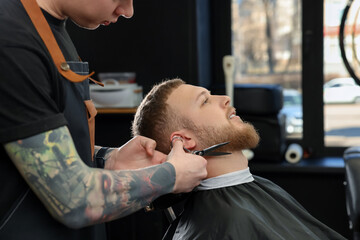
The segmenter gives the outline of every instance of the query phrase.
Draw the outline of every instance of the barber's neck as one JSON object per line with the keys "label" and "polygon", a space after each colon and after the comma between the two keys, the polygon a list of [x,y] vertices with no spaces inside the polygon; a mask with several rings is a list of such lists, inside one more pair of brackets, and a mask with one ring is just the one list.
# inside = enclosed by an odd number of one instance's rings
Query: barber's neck
{"label": "barber's neck", "polygon": [[54,17],[60,20],[63,20],[67,17],[62,13],[61,9],[61,5],[62,1],[52,0],[36,0],[40,8],[41,8]]}
{"label": "barber's neck", "polygon": [[236,151],[231,153],[233,154],[220,156],[212,157],[206,157],[207,161],[208,161],[207,165],[207,169],[208,173],[207,178],[211,178],[214,177],[228,173],[245,169],[248,167],[248,161],[247,159],[242,152],[243,151]]}

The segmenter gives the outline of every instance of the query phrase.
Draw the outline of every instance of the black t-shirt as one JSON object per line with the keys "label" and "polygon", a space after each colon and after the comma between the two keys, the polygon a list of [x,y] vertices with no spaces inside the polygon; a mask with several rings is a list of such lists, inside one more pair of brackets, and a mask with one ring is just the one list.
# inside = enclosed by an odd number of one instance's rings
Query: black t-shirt
{"label": "black t-shirt", "polygon": [[[19,0],[0,0],[0,166],[0,238],[11,235],[11,239],[86,239],[96,239],[95,235],[101,236],[104,232],[100,229],[100,235],[97,229],[93,227],[76,230],[69,229],[54,220],[28,187],[7,155],[2,145],[5,143],[35,135],[56,128],[67,125],[72,136],[88,135],[88,130],[80,134],[76,133],[78,124],[86,121],[86,112],[81,97],[76,96],[76,88],[88,88],[88,83],[74,84],[61,77],[52,60],[50,55]],[[66,22],[56,19],[43,12],[67,61],[78,61],[78,56],[75,48],[65,29]],[[79,137],[74,141],[79,154],[86,164],[91,165],[90,145],[87,138]],[[78,101],[73,103],[81,112],[74,117],[67,108],[70,93],[74,95],[72,99]],[[14,207],[19,209],[13,212]]]}
{"label": "black t-shirt", "polygon": [[[0,80],[0,142],[2,143],[11,141],[34,135],[66,124],[66,121],[62,113],[64,109],[63,98],[63,87],[57,70],[45,46],[42,42],[21,4],[19,0],[2,0],[0,4]],[[65,31],[64,26],[65,22],[57,21],[52,18],[52,26],[55,36],[63,34],[60,31]],[[59,39],[63,42],[59,46],[68,48],[69,43],[63,39]],[[70,52],[71,48],[66,56],[71,58]]]}

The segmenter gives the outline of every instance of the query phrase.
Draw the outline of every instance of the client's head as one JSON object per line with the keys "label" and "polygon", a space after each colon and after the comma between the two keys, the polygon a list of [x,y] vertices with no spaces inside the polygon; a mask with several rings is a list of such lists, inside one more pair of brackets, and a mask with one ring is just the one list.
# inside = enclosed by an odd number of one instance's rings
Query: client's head
{"label": "client's head", "polygon": [[180,79],[174,79],[165,81],[153,87],[151,91],[147,94],[138,108],[133,122],[132,129],[133,135],[142,135],[154,139],[157,143],[158,150],[167,154],[170,150],[171,139],[175,136],[182,137],[185,147],[191,150],[199,150],[218,143],[230,141],[230,143],[222,147],[220,151],[238,151],[245,149],[256,147],[259,141],[259,137],[253,126],[249,123],[245,123],[236,115],[235,110],[230,104],[230,100],[228,96],[211,95],[207,89],[200,87],[186,84]]}

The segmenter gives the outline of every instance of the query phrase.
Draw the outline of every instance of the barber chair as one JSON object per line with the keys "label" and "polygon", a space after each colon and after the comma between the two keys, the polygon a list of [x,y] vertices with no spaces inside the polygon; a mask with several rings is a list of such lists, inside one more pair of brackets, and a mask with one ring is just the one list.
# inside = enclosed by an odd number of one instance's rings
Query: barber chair
{"label": "barber chair", "polygon": [[346,197],[346,204],[347,212],[349,219],[349,226],[353,234],[353,240],[360,240],[360,147],[351,147],[346,149],[343,156],[345,164],[345,175]]}
{"label": "barber chair", "polygon": [[283,90],[280,85],[266,84],[234,84],[234,106],[238,115],[245,121],[252,123],[257,130],[260,136],[260,144],[253,150],[254,156],[252,161],[256,161],[279,162],[283,160],[286,147],[286,131],[285,133],[286,116],[280,112],[283,106]]}

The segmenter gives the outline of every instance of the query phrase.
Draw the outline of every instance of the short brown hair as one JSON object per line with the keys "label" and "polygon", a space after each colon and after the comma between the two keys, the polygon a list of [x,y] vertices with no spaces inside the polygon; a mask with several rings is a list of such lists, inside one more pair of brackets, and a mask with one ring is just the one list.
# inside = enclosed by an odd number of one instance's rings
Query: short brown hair
{"label": "short brown hair", "polygon": [[176,127],[180,126],[182,120],[175,112],[171,110],[166,102],[170,94],[181,85],[186,83],[180,79],[172,79],[170,80],[166,80],[154,86],[148,94],[144,98],[137,110],[132,125],[132,132],[133,136],[139,135],[154,139],[157,143],[157,150],[167,154],[170,150],[170,134],[177,130]]}

